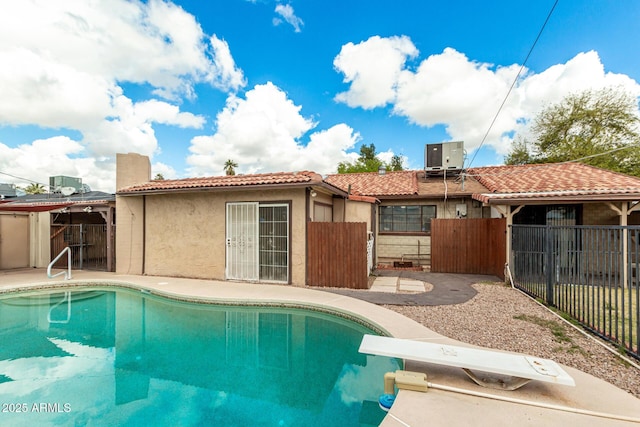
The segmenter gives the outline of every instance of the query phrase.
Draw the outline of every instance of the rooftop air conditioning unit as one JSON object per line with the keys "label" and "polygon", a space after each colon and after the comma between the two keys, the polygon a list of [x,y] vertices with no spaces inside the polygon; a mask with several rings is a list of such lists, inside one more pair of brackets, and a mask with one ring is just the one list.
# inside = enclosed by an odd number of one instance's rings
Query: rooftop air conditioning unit
{"label": "rooftop air conditioning unit", "polygon": [[0,183],[0,196],[9,197],[16,197],[17,195],[16,187],[14,184],[4,183]]}
{"label": "rooftop air conditioning unit", "polygon": [[461,141],[455,141],[451,142],[447,142],[428,144],[425,147],[425,171],[429,172],[452,171],[458,171],[463,169],[464,165],[464,143]]}
{"label": "rooftop air conditioning unit", "polygon": [[49,185],[52,192],[58,193],[62,192],[62,188],[72,188],[75,190],[74,193],[79,193],[83,190],[82,179],[78,178],[66,176],[53,176],[49,178]]}

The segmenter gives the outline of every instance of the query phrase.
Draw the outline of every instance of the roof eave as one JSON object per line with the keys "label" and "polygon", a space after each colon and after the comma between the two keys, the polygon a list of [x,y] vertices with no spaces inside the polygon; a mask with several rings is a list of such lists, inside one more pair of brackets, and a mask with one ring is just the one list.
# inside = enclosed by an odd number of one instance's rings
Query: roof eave
{"label": "roof eave", "polygon": [[332,193],[337,194],[346,198],[347,193],[335,187],[323,182],[313,181],[308,182],[287,183],[265,184],[255,184],[228,186],[189,187],[181,188],[160,189],[138,190],[119,192],[116,193],[117,196],[128,197],[146,195],[161,195],[166,194],[189,193],[214,192],[244,191],[257,190],[296,189],[310,187],[321,187]]}
{"label": "roof eave", "polygon": [[519,205],[526,204],[530,205],[537,204],[539,205],[553,203],[578,203],[622,201],[632,202],[640,200],[640,193],[635,194],[614,194],[580,195],[563,195],[549,196],[527,197],[505,197],[505,195],[479,194],[474,194],[473,198],[489,205]]}
{"label": "roof eave", "polygon": [[[375,197],[381,200],[391,200],[408,199],[412,200],[421,199],[444,199],[444,193],[434,193],[432,194],[417,194],[395,195],[382,195],[378,194],[374,195],[371,195],[371,197]],[[471,197],[473,193],[456,193],[452,194],[447,194],[446,198],[450,199],[455,198],[460,198]]]}

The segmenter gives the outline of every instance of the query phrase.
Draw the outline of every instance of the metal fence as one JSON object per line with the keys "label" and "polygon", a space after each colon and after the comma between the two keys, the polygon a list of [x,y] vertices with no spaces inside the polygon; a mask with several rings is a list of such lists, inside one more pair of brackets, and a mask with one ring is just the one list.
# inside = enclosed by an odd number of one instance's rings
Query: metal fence
{"label": "metal fence", "polygon": [[[71,248],[72,262],[72,269],[79,269],[98,270],[107,271],[107,229],[106,225],[85,224],[67,224],[65,225],[51,225],[51,254],[53,258],[58,254],[66,247]],[[57,263],[56,267],[60,267]]]}
{"label": "metal fence", "polygon": [[510,266],[515,284],[518,288],[567,314],[594,333],[614,343],[634,357],[640,359],[638,344],[640,337],[640,226],[554,226],[512,225],[512,250]]}

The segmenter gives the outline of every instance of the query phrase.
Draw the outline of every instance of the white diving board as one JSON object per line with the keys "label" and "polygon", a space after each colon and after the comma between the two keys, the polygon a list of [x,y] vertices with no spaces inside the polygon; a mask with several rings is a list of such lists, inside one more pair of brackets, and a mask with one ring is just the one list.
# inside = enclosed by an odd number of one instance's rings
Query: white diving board
{"label": "white diving board", "polygon": [[[533,380],[541,381],[570,386],[576,386],[573,378],[569,375],[553,360],[540,358],[524,355],[435,343],[370,335],[364,335],[359,349],[360,353],[398,358],[415,361],[462,368],[473,381],[482,386],[501,389],[514,390]],[[479,378],[472,370],[514,377],[512,381]]]}

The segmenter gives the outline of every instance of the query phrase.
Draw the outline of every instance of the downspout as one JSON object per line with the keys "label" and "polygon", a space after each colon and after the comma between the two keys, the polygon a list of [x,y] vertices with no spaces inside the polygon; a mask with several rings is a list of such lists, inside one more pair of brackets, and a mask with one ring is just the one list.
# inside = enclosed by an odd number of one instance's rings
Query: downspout
{"label": "downspout", "polygon": [[308,186],[305,190],[305,237],[304,235],[305,241],[304,247],[305,259],[305,285],[308,285],[309,281],[308,276],[309,267],[308,250],[308,224],[311,218],[310,215],[310,189]]}
{"label": "downspout", "polygon": [[115,270],[113,253],[115,250],[113,225],[113,221],[114,207],[108,205],[107,210],[106,220],[107,230],[107,271],[111,272]]}
{"label": "downspout", "polygon": [[142,217],[142,234],[143,232],[142,239],[142,275],[146,274],[145,273],[146,267],[145,268],[146,260],[146,195],[143,195]]}
{"label": "downspout", "polygon": [[374,270],[377,265],[377,251],[378,237],[377,232],[378,228],[376,218],[377,220],[377,203],[371,203],[371,232],[373,236],[374,240],[372,251],[372,255]]}

